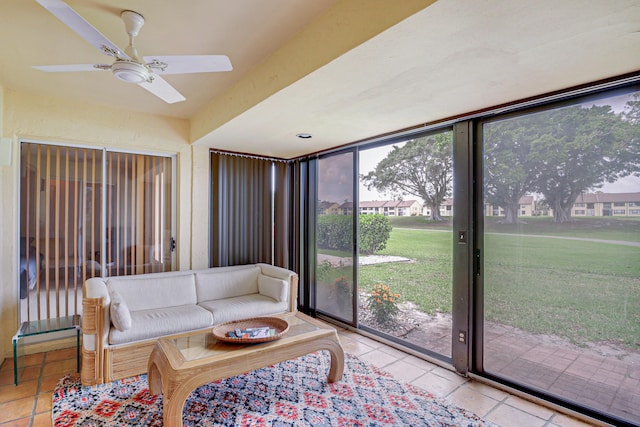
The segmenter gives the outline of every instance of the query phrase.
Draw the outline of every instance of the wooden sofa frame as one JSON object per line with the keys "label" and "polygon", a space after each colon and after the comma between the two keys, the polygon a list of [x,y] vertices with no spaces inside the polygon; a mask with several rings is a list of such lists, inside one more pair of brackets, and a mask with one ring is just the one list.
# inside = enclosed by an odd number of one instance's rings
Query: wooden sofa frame
{"label": "wooden sofa frame", "polygon": [[[146,340],[103,349],[104,334],[109,332],[104,326],[105,316],[104,298],[91,298],[83,297],[82,336],[95,335],[95,350],[89,350],[83,347],[82,352],[81,381],[83,385],[95,385],[146,373],[149,357],[157,339]],[[289,311],[295,313],[297,309],[298,283],[298,275],[293,275],[291,281]],[[83,288],[83,295],[87,294]],[[206,328],[201,331],[210,330]]]}

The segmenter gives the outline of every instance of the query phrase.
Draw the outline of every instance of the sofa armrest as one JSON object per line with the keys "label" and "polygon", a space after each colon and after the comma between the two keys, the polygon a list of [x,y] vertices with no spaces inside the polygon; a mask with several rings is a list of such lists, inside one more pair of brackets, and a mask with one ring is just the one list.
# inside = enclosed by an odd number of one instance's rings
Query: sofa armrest
{"label": "sofa armrest", "polygon": [[102,339],[102,344],[106,345],[111,324],[110,313],[110,304],[111,300],[109,291],[107,287],[105,279],[98,277],[87,279],[83,286],[83,298],[96,299],[102,298],[103,315],[102,328],[99,334]]}
{"label": "sofa armrest", "polygon": [[298,283],[298,275],[293,271],[283,268],[267,264],[261,263],[257,264],[260,268],[263,275],[268,276],[287,281],[289,284],[289,311],[293,312],[297,312]]}
{"label": "sofa armrest", "polygon": [[109,294],[104,281],[99,278],[93,278],[86,281],[83,286],[83,302],[82,331],[83,335],[82,346],[82,356],[81,379],[83,385],[92,385],[102,383],[104,377],[103,368],[104,348],[110,325],[109,311],[108,307],[110,299]]}

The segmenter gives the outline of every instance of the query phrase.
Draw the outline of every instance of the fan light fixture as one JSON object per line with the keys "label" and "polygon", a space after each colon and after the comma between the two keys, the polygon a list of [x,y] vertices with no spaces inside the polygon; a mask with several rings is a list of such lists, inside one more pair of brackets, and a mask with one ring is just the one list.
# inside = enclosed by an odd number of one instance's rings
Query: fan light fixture
{"label": "fan light fixture", "polygon": [[149,81],[149,73],[147,69],[144,65],[133,62],[125,61],[116,61],[111,68],[113,75],[120,80],[129,83],[141,83]]}

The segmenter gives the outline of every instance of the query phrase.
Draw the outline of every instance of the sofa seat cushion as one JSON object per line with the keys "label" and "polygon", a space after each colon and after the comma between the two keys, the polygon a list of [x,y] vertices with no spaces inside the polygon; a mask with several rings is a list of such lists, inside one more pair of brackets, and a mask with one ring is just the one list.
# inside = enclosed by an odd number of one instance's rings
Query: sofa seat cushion
{"label": "sofa seat cushion", "polygon": [[194,304],[175,306],[156,309],[132,311],[130,312],[132,323],[131,328],[124,331],[120,331],[114,327],[110,328],[109,339],[109,344],[113,345],[132,342],[204,328],[213,325],[213,316],[209,311]]}
{"label": "sofa seat cushion", "polygon": [[213,316],[213,323],[217,324],[247,318],[266,316],[281,313],[288,311],[288,302],[279,302],[269,297],[257,293],[255,294],[247,295],[219,300],[202,301],[198,305],[210,311]]}

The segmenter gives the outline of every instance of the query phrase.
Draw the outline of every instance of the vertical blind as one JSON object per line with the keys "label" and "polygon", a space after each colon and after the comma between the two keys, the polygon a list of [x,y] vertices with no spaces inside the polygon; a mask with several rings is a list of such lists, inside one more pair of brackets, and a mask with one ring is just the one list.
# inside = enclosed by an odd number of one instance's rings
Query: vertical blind
{"label": "vertical blind", "polygon": [[136,154],[109,152],[107,156],[107,203],[105,255],[104,260],[109,276],[137,274],[166,271],[170,270],[171,206],[171,198],[166,196],[171,192],[171,158]]}
{"label": "vertical blind", "polygon": [[81,303],[81,288],[83,281],[93,273],[88,251],[94,252],[101,246],[100,215],[99,207],[102,166],[102,151],[98,150],[23,143],[21,157],[20,276],[21,318],[26,321],[47,319],[78,314]]}
{"label": "vertical blind", "polygon": [[288,192],[289,184],[287,163],[270,159],[249,157],[217,152],[211,152],[211,199],[210,266],[226,266],[262,262],[287,267],[289,263],[289,222],[290,212]]}
{"label": "vertical blind", "polygon": [[21,321],[41,320],[80,314],[83,282],[91,277],[135,274],[170,270],[171,202],[171,159],[149,155],[109,152],[96,149],[48,145],[33,143],[22,143],[21,161],[20,210],[20,277]]}

